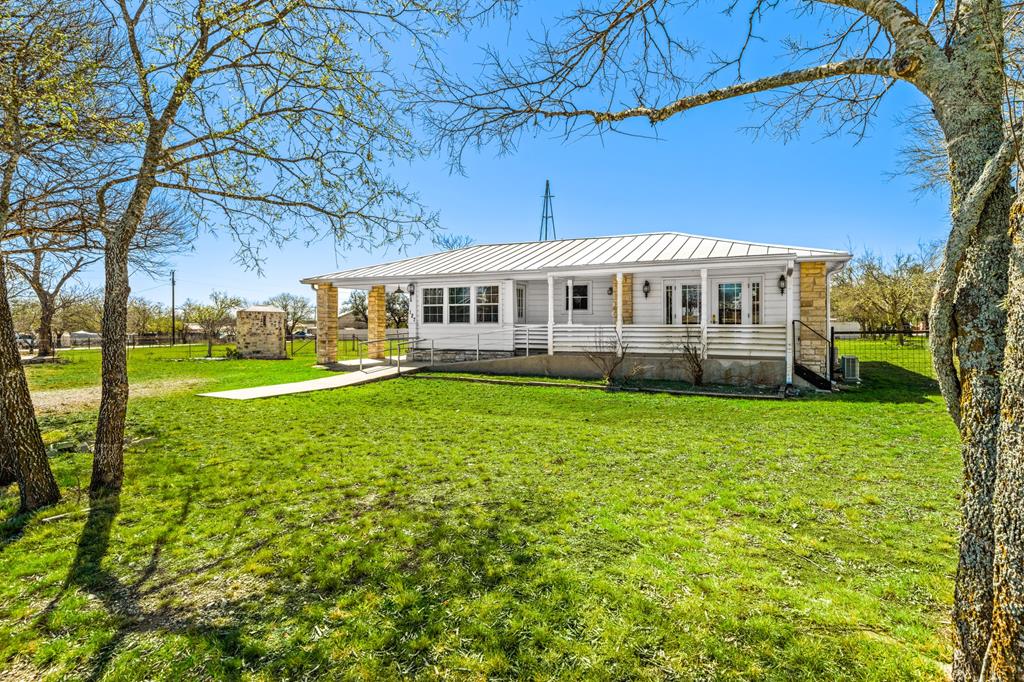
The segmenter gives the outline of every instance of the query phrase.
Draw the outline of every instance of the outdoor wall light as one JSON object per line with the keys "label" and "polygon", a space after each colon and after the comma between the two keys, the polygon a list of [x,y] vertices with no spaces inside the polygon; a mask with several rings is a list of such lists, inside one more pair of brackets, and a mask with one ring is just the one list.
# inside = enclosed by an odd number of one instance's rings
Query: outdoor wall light
{"label": "outdoor wall light", "polygon": [[649,281],[645,280],[643,284],[642,291],[646,299],[648,297],[651,290],[651,286]]}
{"label": "outdoor wall light", "polygon": [[787,284],[786,275],[780,275],[778,282],[778,286],[780,294],[784,294],[786,289]]}
{"label": "outdoor wall light", "polygon": [[409,283],[408,286],[408,294],[412,297],[415,293],[415,284],[413,283]]}
{"label": "outdoor wall light", "polygon": [[614,287],[610,287],[607,289],[607,293],[609,296],[613,295],[614,291]]}

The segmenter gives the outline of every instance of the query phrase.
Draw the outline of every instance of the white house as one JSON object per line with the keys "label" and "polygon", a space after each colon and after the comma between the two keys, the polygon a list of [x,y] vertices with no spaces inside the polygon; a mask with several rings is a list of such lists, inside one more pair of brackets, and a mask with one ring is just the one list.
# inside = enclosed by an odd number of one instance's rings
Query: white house
{"label": "white house", "polygon": [[337,288],[368,289],[369,340],[384,337],[384,292],[400,289],[410,295],[410,338],[415,340],[413,352],[425,357],[432,350],[435,362],[491,360],[496,371],[580,374],[582,353],[598,351],[624,353],[660,375],[679,374],[677,359],[684,345],[699,348],[706,358],[705,373],[711,381],[790,384],[796,375],[811,381],[828,375],[829,275],[847,264],[852,255],[844,251],[766,244],[671,232],[481,245],[316,276],[301,280],[316,287],[318,304],[318,357],[322,363],[336,360]]}

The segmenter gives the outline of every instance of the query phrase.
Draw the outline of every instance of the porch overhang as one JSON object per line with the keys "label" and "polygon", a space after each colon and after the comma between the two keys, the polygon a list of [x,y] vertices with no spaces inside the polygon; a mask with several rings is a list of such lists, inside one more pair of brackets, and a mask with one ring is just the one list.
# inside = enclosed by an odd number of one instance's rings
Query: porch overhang
{"label": "porch overhang", "polygon": [[589,266],[568,266],[540,269],[498,270],[481,270],[441,273],[423,273],[361,277],[349,277],[326,275],[303,278],[300,283],[311,285],[326,284],[345,289],[367,289],[382,284],[390,286],[405,285],[411,282],[428,281],[442,283],[463,281],[469,278],[484,278],[530,280],[544,280],[550,277],[578,276],[583,277],[613,276],[622,272],[631,272],[638,276],[666,274],[690,271],[697,273],[705,269],[710,271],[767,267],[787,267],[790,263],[813,262],[825,262],[829,273],[841,270],[851,258],[850,253],[799,257],[794,254],[764,255],[738,257],[631,263],[615,265]]}

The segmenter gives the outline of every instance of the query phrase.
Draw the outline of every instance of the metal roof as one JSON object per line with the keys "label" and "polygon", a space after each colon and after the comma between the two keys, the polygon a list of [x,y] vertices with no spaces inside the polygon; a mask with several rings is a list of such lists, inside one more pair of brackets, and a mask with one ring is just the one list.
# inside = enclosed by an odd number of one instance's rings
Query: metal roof
{"label": "metal roof", "polygon": [[496,244],[472,245],[464,248],[331,273],[303,279],[303,283],[325,283],[343,280],[384,280],[398,278],[445,276],[464,274],[541,273],[563,270],[582,271],[621,266],[703,263],[713,261],[764,258],[820,259],[846,261],[852,256],[848,252],[834,250],[766,244],[673,232],[653,232],[629,235]]}

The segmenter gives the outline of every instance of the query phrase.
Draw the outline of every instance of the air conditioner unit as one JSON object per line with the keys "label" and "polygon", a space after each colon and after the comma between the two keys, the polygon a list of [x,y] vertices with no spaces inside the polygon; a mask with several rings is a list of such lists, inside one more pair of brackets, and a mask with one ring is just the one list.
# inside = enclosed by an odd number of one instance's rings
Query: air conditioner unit
{"label": "air conditioner unit", "polygon": [[859,359],[855,356],[842,356],[840,359],[840,364],[844,381],[848,383],[860,383],[860,372]]}

